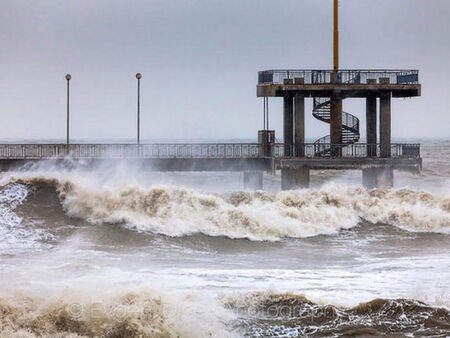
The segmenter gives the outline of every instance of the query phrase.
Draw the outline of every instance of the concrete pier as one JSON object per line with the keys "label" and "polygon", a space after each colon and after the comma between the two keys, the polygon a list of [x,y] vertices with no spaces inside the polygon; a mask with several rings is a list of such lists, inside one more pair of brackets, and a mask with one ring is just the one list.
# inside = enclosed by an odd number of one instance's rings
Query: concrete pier
{"label": "concrete pier", "polygon": [[380,147],[381,157],[391,157],[391,93],[383,93],[380,98]]}
{"label": "concrete pier", "polygon": [[283,123],[284,129],[283,127],[284,146],[284,150],[285,156],[289,157],[293,155],[292,153],[294,141],[293,139],[294,133],[293,127],[294,119],[294,115],[293,96],[288,94],[284,98],[284,106]]}
{"label": "concrete pier", "polygon": [[[367,150],[367,156],[370,157],[377,156],[377,151],[376,147],[377,141],[377,98],[375,95],[371,95],[366,98],[366,127],[367,145],[368,143]],[[377,82],[374,80],[368,80],[368,83],[372,83]]]}
{"label": "concrete pier", "polygon": [[[333,96],[331,100],[330,126],[330,133],[331,145],[336,144],[334,145],[342,144],[342,99],[336,98],[338,97]],[[339,157],[341,152],[340,148],[336,149],[331,149],[332,156]]]}
{"label": "concrete pier", "polygon": [[261,171],[244,171],[244,189],[245,191],[249,191],[262,190],[263,188],[263,172]]}
{"label": "concrete pier", "polygon": [[394,176],[392,167],[387,167],[385,168],[368,168],[362,170],[362,182],[364,187],[368,189],[379,188],[393,188],[393,182]]}
{"label": "concrete pier", "polygon": [[296,94],[294,97],[294,110],[295,116],[294,120],[295,126],[295,144],[296,156],[300,157],[304,156],[304,147],[302,146],[305,142],[305,100],[304,96],[300,94]]}
{"label": "concrete pier", "polygon": [[305,167],[298,167],[294,168],[291,167],[287,168],[281,168],[281,190],[292,190],[300,188],[309,188],[310,180],[310,172],[309,168]]}

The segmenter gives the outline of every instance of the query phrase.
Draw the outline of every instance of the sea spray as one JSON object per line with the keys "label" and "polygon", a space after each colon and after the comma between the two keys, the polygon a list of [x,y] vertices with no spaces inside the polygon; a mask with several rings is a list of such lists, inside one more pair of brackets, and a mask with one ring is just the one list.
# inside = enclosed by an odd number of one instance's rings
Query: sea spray
{"label": "sea spray", "polygon": [[262,292],[238,293],[219,296],[226,307],[232,309],[239,314],[239,319],[234,322],[234,327],[240,330],[244,336],[364,336],[368,335],[379,336],[389,333],[395,336],[444,336],[450,331],[450,313],[447,307],[433,307],[419,301],[411,299],[374,299],[368,302],[361,303],[353,307],[344,307],[331,304],[313,302],[302,295],[290,293],[280,293],[270,290]]}
{"label": "sea spray", "polygon": [[109,291],[77,290],[72,289],[45,297],[39,295],[18,293],[14,294],[0,294],[0,336],[5,337],[135,337],[196,337],[231,337],[223,323],[234,318],[232,312],[223,308],[219,303],[211,300],[207,304],[209,309],[216,305],[214,315],[209,311],[205,311],[206,305],[198,297],[186,295],[170,296],[162,292],[146,288],[127,291],[114,289]]}
{"label": "sea spray", "polygon": [[114,184],[110,182],[98,185],[85,178],[30,175],[14,175],[6,184],[13,182],[35,187],[52,185],[56,190],[63,208],[69,216],[83,219],[93,224],[106,223],[115,223],[124,224],[129,228],[172,236],[179,236],[201,233],[212,236],[222,236],[255,240],[275,241],[284,238],[298,238],[337,233],[342,229],[348,229],[356,226],[361,218],[374,224],[381,223],[390,224],[409,231],[450,233],[450,195],[425,192],[408,189],[379,189],[367,190],[360,187],[351,187],[343,185],[329,184],[319,189],[307,189],[283,192],[275,194],[262,192],[250,193],[239,192],[224,194],[205,193],[193,189],[170,186],[144,186],[137,184]]}
{"label": "sea spray", "polygon": [[15,209],[24,202],[29,195],[30,188],[20,184],[12,183],[0,188],[0,254],[16,254],[20,252],[28,252],[31,250],[39,250],[48,247],[53,237],[49,232],[44,229],[40,229],[34,228],[32,224],[24,225],[20,216],[15,213]]}

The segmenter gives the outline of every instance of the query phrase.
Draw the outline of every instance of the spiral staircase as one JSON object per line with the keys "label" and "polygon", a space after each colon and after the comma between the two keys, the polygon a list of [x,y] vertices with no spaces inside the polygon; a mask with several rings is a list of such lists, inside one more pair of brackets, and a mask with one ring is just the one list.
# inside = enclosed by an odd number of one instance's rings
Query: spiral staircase
{"label": "spiral staircase", "polygon": [[[341,142],[343,146],[355,143],[359,141],[360,137],[359,119],[355,116],[346,112],[342,112],[342,138]],[[313,101],[313,111],[312,113],[315,118],[323,122],[330,124],[331,120],[331,98],[317,98],[315,97]],[[314,142],[316,156],[330,156],[331,152],[330,143],[331,145],[331,139],[330,134],[319,139]],[[359,79],[353,79],[349,82],[357,81]]]}

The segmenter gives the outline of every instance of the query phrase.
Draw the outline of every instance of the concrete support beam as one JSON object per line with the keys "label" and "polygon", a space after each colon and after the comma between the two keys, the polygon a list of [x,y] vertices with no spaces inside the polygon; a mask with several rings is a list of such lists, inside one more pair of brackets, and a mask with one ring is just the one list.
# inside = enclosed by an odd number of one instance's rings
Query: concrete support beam
{"label": "concrete support beam", "polygon": [[364,187],[368,189],[379,188],[392,188],[393,184],[394,176],[392,167],[388,167],[386,168],[368,168],[362,170],[362,182]]}
{"label": "concrete support beam", "polygon": [[367,154],[369,157],[377,155],[377,145],[376,147],[377,141],[377,99],[374,95],[366,98],[366,125],[367,145],[368,143],[367,150]]}
{"label": "concrete support beam", "polygon": [[261,171],[245,171],[244,174],[244,190],[249,191],[262,190],[263,188],[263,172]]}
{"label": "concrete support beam", "polygon": [[300,94],[296,94],[294,97],[294,111],[295,115],[294,119],[295,125],[295,149],[296,151],[295,156],[302,157],[305,155],[304,142],[305,144],[305,101],[304,96]]}
{"label": "concrete support beam", "polygon": [[[331,144],[342,144],[342,99],[335,98],[334,96],[331,100],[330,126],[330,132]],[[341,149],[332,149],[332,156],[339,157],[341,154]]]}
{"label": "concrete support beam", "polygon": [[291,190],[301,188],[309,188],[310,181],[310,177],[309,168],[304,167],[300,167],[296,168],[281,168],[281,190]]}
{"label": "concrete support beam", "polygon": [[381,157],[391,157],[391,93],[383,93],[380,98],[380,145]]}
{"label": "concrete support beam", "polygon": [[293,155],[292,150],[293,152],[293,146],[294,142],[293,137],[294,137],[293,122],[294,115],[293,96],[287,94],[284,98],[283,130],[284,144],[284,150],[285,156],[289,157]]}

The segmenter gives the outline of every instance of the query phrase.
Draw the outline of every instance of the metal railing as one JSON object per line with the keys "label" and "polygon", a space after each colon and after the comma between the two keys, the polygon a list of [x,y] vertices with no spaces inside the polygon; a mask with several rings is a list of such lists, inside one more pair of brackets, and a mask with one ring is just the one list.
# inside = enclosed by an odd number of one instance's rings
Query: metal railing
{"label": "metal railing", "polygon": [[[318,158],[331,157],[354,158],[381,157],[381,149],[380,144],[367,144],[361,143],[347,144],[311,143],[303,144],[299,147],[293,146],[288,146],[287,150],[285,145],[281,143],[272,144],[270,157],[278,158],[295,157]],[[390,157],[397,158],[420,158],[420,144],[396,144],[390,144]]]}
{"label": "metal railing", "polygon": [[388,78],[390,84],[417,84],[419,81],[419,70],[340,70],[336,72],[335,70],[267,70],[258,72],[258,84],[282,84],[287,79],[303,78],[305,84],[325,84],[329,83],[362,84],[367,84],[369,80],[374,80],[378,83],[381,78]]}
{"label": "metal railing", "polygon": [[[153,159],[178,158],[182,159],[197,158],[213,158],[230,159],[261,158],[270,157],[274,158],[297,157],[306,157],[310,158],[329,157],[336,152],[341,157],[362,157],[381,156],[380,144],[365,144],[361,143],[334,145],[327,143],[310,143],[304,144],[299,147],[290,146],[286,149],[285,145],[281,143],[270,144],[269,152],[262,144],[254,143],[186,143],[182,144],[143,144],[139,145],[131,144],[73,144],[68,147],[63,144],[0,144],[0,159],[45,159],[70,157],[75,158],[146,158]],[[415,158],[420,157],[420,144],[391,144],[391,157]],[[337,151],[325,152],[324,149],[332,149]]]}
{"label": "metal railing", "polygon": [[38,159],[71,157],[76,158],[259,158],[264,157],[262,145],[257,143],[186,143],[184,144],[143,144],[139,145],[133,144],[70,144],[68,150],[66,145],[62,144],[0,144],[0,159]]}

